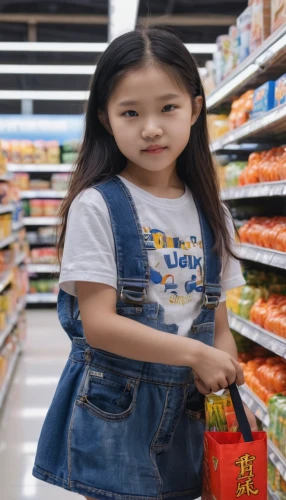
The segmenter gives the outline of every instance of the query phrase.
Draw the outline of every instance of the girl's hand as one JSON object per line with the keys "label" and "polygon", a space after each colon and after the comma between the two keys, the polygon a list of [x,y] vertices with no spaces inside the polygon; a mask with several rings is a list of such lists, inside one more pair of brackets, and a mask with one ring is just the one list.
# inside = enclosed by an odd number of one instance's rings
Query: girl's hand
{"label": "girl's hand", "polygon": [[202,394],[206,395],[212,392],[217,392],[222,389],[224,389],[234,382],[239,386],[244,384],[244,377],[242,367],[231,355],[224,351],[202,344],[200,350],[199,354],[196,359],[196,363],[193,367],[195,375],[195,382],[198,389]]}

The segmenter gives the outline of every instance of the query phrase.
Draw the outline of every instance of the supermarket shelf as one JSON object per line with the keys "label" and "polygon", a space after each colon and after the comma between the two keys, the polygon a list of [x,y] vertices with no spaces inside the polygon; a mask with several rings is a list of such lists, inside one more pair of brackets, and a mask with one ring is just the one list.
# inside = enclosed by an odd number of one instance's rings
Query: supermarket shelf
{"label": "supermarket shelf", "polygon": [[12,177],[11,173],[5,173],[7,174],[0,175],[0,181],[6,181],[6,182],[11,180],[13,176]]}
{"label": "supermarket shelf", "polygon": [[0,205],[0,214],[3,214],[13,212],[14,207],[13,206],[12,204],[9,204],[5,205]]}
{"label": "supermarket shelf", "polygon": [[211,152],[216,152],[222,150],[232,143],[240,143],[251,138],[251,140],[269,142],[270,139],[279,138],[285,131],[286,104],[284,104],[273,109],[263,115],[251,120],[250,120],[240,127],[234,130],[229,132],[220,138],[212,142],[211,147]]}
{"label": "supermarket shelf", "polygon": [[17,234],[13,234],[1,240],[0,241],[0,249],[1,249],[13,243],[17,240],[18,236]]}
{"label": "supermarket shelf", "polygon": [[268,456],[271,461],[275,466],[285,481],[286,481],[286,459],[277,448],[269,439],[268,442]]}
{"label": "supermarket shelf", "polygon": [[29,273],[59,273],[59,267],[58,265],[48,264],[28,264],[27,268]]}
{"label": "supermarket shelf", "polygon": [[275,79],[280,76],[284,72],[286,60],[286,26],[284,25],[274,33],[255,51],[236,68],[207,99],[206,103],[208,109],[216,106],[223,102],[227,102],[236,95],[241,94],[246,90],[250,88],[257,88],[267,80]]}
{"label": "supermarket shelf", "polygon": [[273,492],[273,491],[268,484],[268,500],[280,500],[280,497],[275,493],[277,492]]}
{"label": "supermarket shelf", "polygon": [[66,173],[71,172],[72,168],[72,164],[22,164],[15,164],[9,163],[8,166],[8,170],[11,172],[32,172],[39,173],[43,172],[56,173]]}
{"label": "supermarket shelf", "polygon": [[237,252],[240,259],[248,260],[268,265],[274,267],[284,269],[286,268],[286,253],[273,250],[248,244],[242,244],[238,245]]}
{"label": "supermarket shelf", "polygon": [[26,226],[24,226],[24,222],[23,220],[19,220],[21,221],[12,222],[12,231],[18,231],[23,228]]}
{"label": "supermarket shelf", "polygon": [[286,358],[286,340],[277,336],[257,325],[249,321],[238,316],[232,312],[228,310],[229,327],[251,340],[261,345],[267,349],[273,352],[279,356]]}
{"label": "supermarket shelf", "polygon": [[47,303],[56,303],[57,301],[57,294],[47,293],[38,293],[34,294],[28,294],[27,298],[27,302],[28,304]]}
{"label": "supermarket shelf", "polygon": [[21,347],[22,346],[18,345],[10,362],[8,370],[5,381],[0,390],[0,409],[1,409],[9,388],[10,383],[16,367],[19,356],[21,352]]}
{"label": "supermarket shelf", "polygon": [[241,397],[244,402],[250,409],[259,420],[267,427],[269,426],[269,418],[268,411],[266,406],[251,390],[246,384],[242,385],[239,389]]}
{"label": "supermarket shelf", "polygon": [[21,191],[21,199],[32,199],[37,198],[35,199],[43,198],[47,198],[51,199],[58,198],[62,198],[66,197],[67,191],[44,190],[23,190],[25,191]]}
{"label": "supermarket shelf", "polygon": [[0,350],[3,345],[7,337],[17,323],[19,315],[25,308],[26,306],[26,298],[20,301],[14,314],[10,319],[6,327],[3,331],[0,331]]}
{"label": "supermarket shelf", "polygon": [[53,225],[57,225],[60,223],[60,219],[56,217],[26,217],[25,216],[24,221],[25,226],[43,226],[47,225],[48,226]]}
{"label": "supermarket shelf", "polygon": [[0,275],[0,293],[2,293],[5,288],[11,283],[12,279],[12,271],[10,270]]}
{"label": "supermarket shelf", "polygon": [[275,182],[262,183],[254,184],[250,184],[245,186],[237,187],[232,187],[221,190],[221,199],[224,200],[240,199],[249,198],[265,197],[282,196],[286,196],[286,181],[279,181]]}

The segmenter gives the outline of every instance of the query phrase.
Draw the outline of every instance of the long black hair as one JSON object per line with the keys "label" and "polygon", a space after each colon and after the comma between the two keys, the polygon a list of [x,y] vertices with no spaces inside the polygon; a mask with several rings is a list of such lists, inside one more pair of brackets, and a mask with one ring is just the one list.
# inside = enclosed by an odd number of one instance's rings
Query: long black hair
{"label": "long black hair", "polygon": [[107,132],[98,117],[98,110],[106,110],[108,100],[120,78],[128,71],[142,67],[151,62],[161,65],[175,76],[187,91],[193,101],[198,96],[203,96],[203,103],[200,115],[196,123],[192,127],[190,139],[186,147],[177,160],[177,173],[179,177],[189,188],[195,198],[199,200],[201,206],[215,235],[216,241],[215,249],[221,253],[223,246],[229,255],[235,256],[231,248],[231,243],[225,220],[225,211],[219,199],[219,185],[213,158],[210,152],[207,125],[207,117],[206,102],[204,92],[195,60],[178,37],[168,29],[158,26],[154,26],[146,29],[140,28],[116,38],[101,56],[91,83],[90,92],[86,115],[85,131],[76,166],[71,178],[68,194],[61,207],[60,216],[62,221],[58,246],[58,254],[60,259],[64,243],[69,209],[72,202],[79,193],[98,182],[110,179],[123,170],[126,165],[126,159],[119,149],[113,136]]}

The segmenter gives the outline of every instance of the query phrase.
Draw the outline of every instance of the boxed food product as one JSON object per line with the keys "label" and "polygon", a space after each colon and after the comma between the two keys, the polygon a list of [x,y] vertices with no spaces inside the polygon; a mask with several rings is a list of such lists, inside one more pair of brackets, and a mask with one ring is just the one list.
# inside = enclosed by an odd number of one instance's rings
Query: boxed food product
{"label": "boxed food product", "polygon": [[235,69],[238,64],[239,58],[239,46],[238,29],[236,25],[232,25],[229,29],[229,34],[231,41],[231,61],[232,69]]}
{"label": "boxed food product", "polygon": [[46,149],[46,145],[45,141],[38,140],[34,142],[34,163],[37,164],[42,164],[46,163],[47,159]]}
{"label": "boxed food product", "polygon": [[255,90],[253,98],[253,113],[251,114],[251,118],[254,118],[272,109],[274,107],[275,81],[269,81],[264,84]]}
{"label": "boxed food product", "polygon": [[222,56],[222,78],[224,78],[231,72],[232,68],[231,47],[231,37],[228,35],[222,35],[218,37],[216,41],[218,49]]}
{"label": "boxed food product", "polygon": [[274,105],[275,107],[285,103],[286,101],[286,73],[278,79],[275,84],[275,100]]}
{"label": "boxed food product", "polygon": [[252,6],[248,6],[237,19],[237,24],[239,44],[239,61],[242,62],[246,58],[247,58],[250,53],[250,39],[251,35],[252,13]]}
{"label": "boxed food product", "polygon": [[215,70],[215,85],[218,86],[219,86],[222,81],[223,77],[223,57],[221,52],[220,51],[216,51],[213,55],[213,59]]}
{"label": "boxed food product", "polygon": [[252,51],[256,49],[265,40],[269,37],[270,33],[271,16],[270,9],[270,0],[253,0],[252,7],[252,20],[251,33],[250,50]]}
{"label": "boxed food product", "polygon": [[286,22],[286,0],[272,0],[271,3],[271,32],[273,32],[276,30]]}

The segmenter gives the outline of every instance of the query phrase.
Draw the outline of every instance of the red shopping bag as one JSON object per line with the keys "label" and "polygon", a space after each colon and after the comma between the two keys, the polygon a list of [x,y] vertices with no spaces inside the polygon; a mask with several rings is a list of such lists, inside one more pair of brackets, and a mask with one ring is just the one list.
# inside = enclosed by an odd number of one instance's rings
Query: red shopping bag
{"label": "red shopping bag", "polygon": [[229,387],[238,422],[241,432],[237,433],[225,432],[205,432],[204,449],[204,476],[202,500],[235,500],[240,498],[243,500],[248,499],[267,500],[267,436],[265,432],[256,432],[252,433],[247,419],[239,393],[235,383]]}

